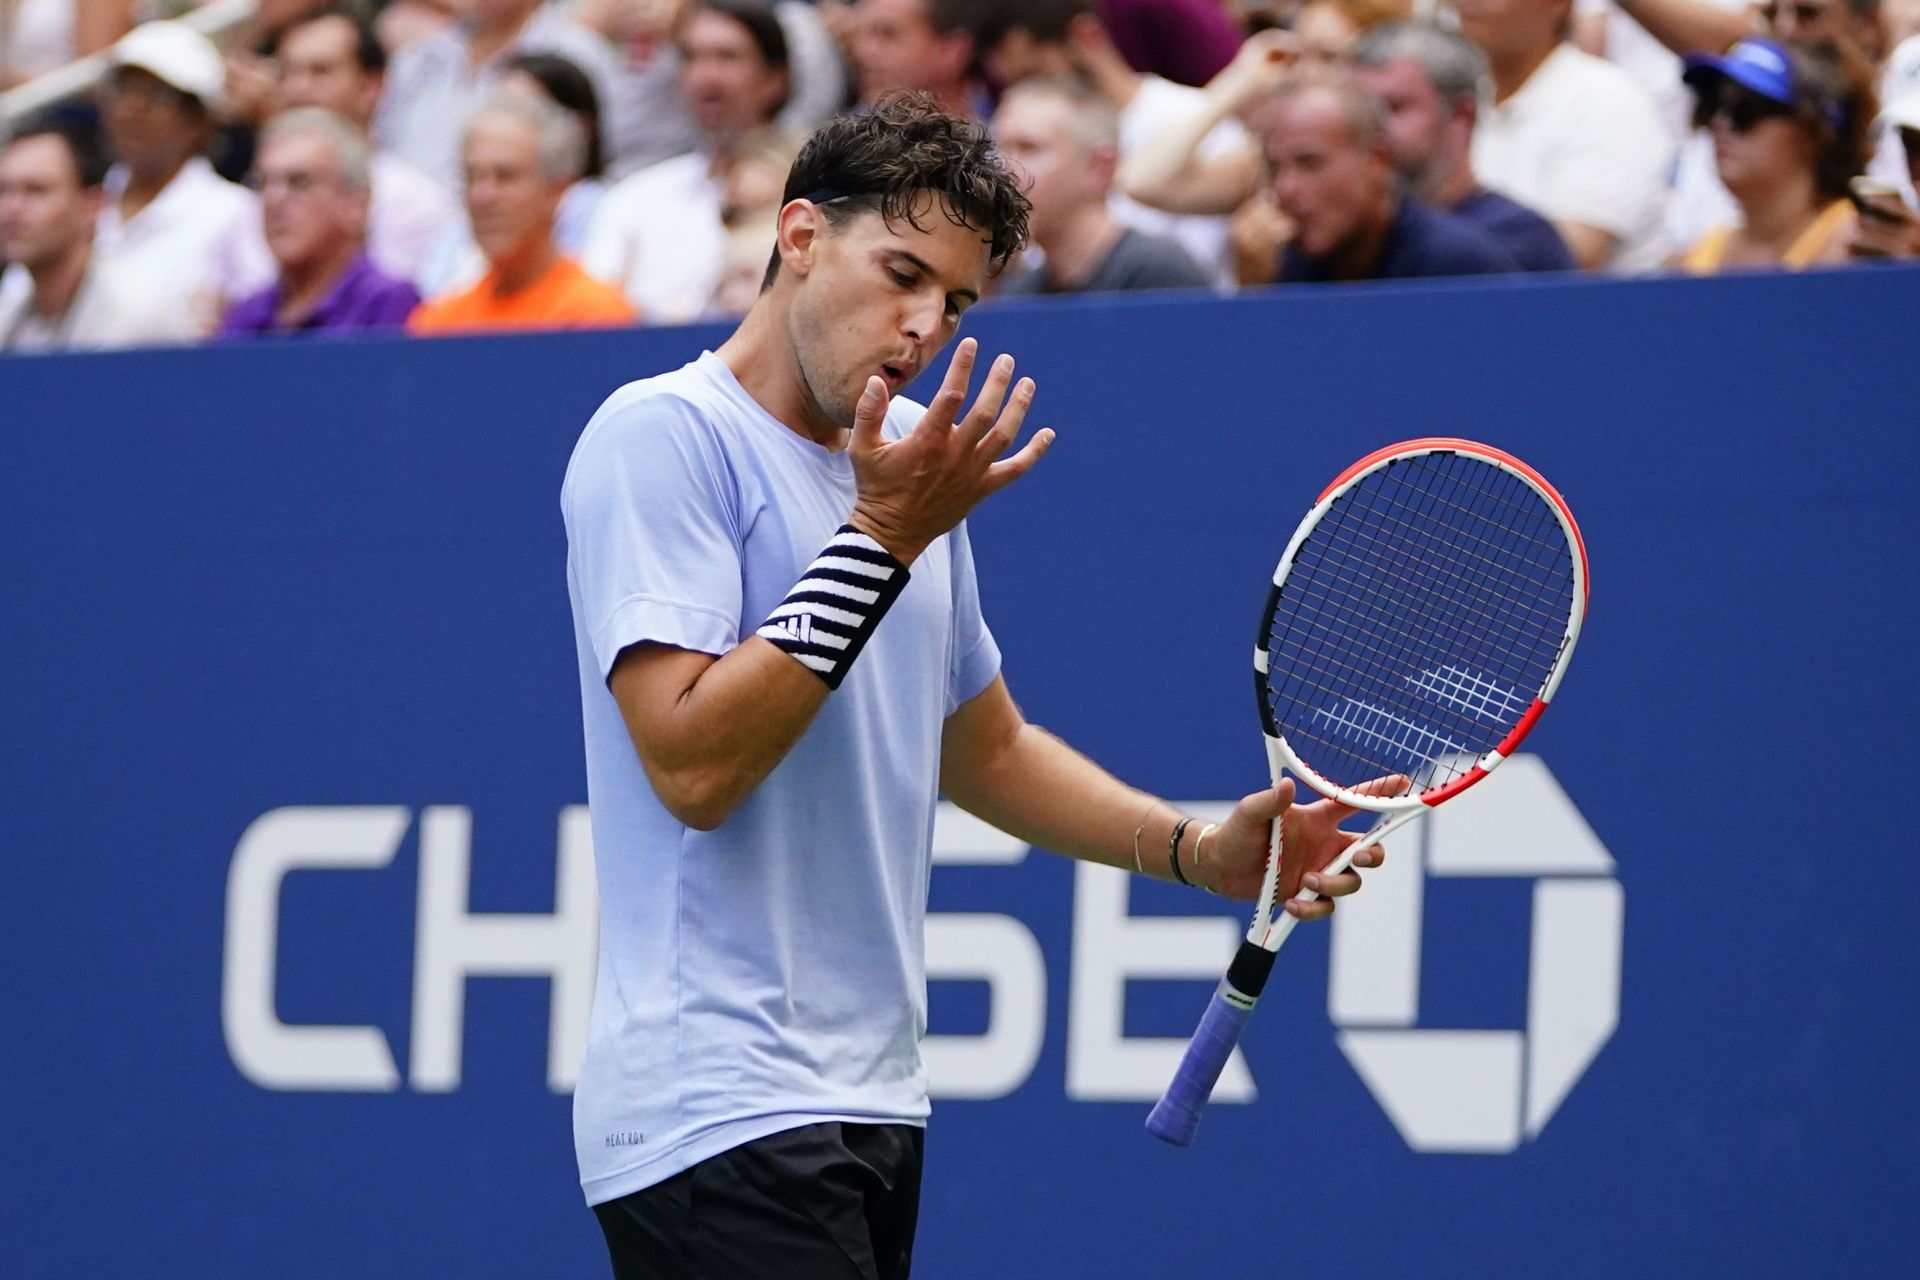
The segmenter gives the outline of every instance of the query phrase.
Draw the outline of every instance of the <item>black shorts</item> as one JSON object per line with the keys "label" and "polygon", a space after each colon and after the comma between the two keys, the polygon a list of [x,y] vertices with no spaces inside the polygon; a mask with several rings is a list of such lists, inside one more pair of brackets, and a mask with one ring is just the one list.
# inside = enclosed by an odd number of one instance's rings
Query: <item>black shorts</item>
{"label": "black shorts", "polygon": [[660,1183],[594,1207],[608,1244],[614,1280],[907,1280],[920,1199],[924,1130],[914,1125],[824,1122],[778,1133],[714,1156]]}

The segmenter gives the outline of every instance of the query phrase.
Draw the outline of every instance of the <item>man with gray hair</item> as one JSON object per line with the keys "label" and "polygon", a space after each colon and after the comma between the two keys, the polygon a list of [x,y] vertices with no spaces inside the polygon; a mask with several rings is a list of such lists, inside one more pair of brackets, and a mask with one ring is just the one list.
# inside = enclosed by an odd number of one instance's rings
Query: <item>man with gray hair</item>
{"label": "man with gray hair", "polygon": [[1282,253],[1281,280],[1288,282],[1430,277],[1517,271],[1517,263],[1481,230],[1454,216],[1429,207],[1401,191],[1387,137],[1386,115],[1378,101],[1348,77],[1289,82],[1269,107],[1265,142],[1276,202],[1295,225],[1294,237]]}
{"label": "man with gray hair", "polygon": [[1119,144],[1116,112],[1091,85],[1071,77],[1021,80],[1006,93],[992,121],[993,140],[1032,202],[1029,225],[1032,242],[1045,260],[1010,272],[999,290],[1002,295],[1212,287],[1213,277],[1176,240],[1122,224],[1109,207]]}
{"label": "man with gray hair", "polygon": [[618,288],[593,278],[576,262],[562,254],[552,238],[561,198],[585,168],[586,140],[579,119],[547,99],[532,94],[505,92],[488,101],[467,123],[462,150],[466,202],[473,238],[488,262],[487,274],[469,289],[432,300],[415,312],[407,328],[417,334],[614,326],[633,323],[638,317]]}
{"label": "man with gray hair", "polygon": [[272,286],[232,306],[220,326],[220,337],[234,337],[400,328],[420,300],[412,285],[380,273],[367,256],[366,243],[370,187],[368,146],[357,128],[339,115],[317,108],[297,108],[273,119],[262,133],[254,178],[260,194],[264,237],[279,270]]}
{"label": "man with gray hair", "polygon": [[1467,39],[1430,23],[1409,21],[1379,25],[1363,33],[1351,53],[1357,81],[1380,100],[1386,116],[1386,134],[1398,171],[1414,197],[1476,225],[1505,249],[1525,271],[1573,270],[1574,259],[1557,231],[1543,216],[1478,183],[1469,157],[1473,132],[1488,75],[1485,55]]}

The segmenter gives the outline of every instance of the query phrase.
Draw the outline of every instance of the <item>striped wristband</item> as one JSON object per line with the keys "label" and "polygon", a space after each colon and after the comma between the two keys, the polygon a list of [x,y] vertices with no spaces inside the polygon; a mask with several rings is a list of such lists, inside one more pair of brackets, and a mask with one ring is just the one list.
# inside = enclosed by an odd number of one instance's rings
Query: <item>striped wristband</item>
{"label": "striped wristband", "polygon": [[879,623],[911,577],[908,569],[875,540],[844,524],[805,572],[799,582],[754,634],[782,649],[821,678],[830,689],[836,689]]}

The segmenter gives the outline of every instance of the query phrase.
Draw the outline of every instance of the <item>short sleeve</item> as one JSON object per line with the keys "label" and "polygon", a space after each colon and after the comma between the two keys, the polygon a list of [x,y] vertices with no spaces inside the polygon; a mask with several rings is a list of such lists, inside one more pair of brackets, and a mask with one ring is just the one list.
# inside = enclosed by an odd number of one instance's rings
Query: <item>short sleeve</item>
{"label": "short sleeve", "polygon": [[735,476],[713,426],[687,401],[658,393],[617,392],[587,426],[570,465],[561,496],[568,536],[569,573],[580,624],[590,642],[604,680],[623,649],[646,640],[720,656],[738,643],[742,600],[741,524]]}
{"label": "short sleeve", "polygon": [[946,714],[950,715],[985,689],[1000,671],[1001,654],[983,616],[967,526],[963,521],[949,535],[954,629],[952,655],[947,678]]}

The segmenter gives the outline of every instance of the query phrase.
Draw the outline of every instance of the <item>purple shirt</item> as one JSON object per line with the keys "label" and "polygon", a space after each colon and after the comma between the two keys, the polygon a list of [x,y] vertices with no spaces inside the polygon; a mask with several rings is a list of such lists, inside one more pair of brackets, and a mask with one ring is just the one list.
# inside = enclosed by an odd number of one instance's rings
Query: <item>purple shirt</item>
{"label": "purple shirt", "polygon": [[1216,0],[1100,0],[1099,9],[1115,46],[1134,69],[1193,86],[1203,86],[1230,62],[1245,37]]}
{"label": "purple shirt", "polygon": [[318,305],[308,315],[292,327],[282,326],[276,318],[283,297],[279,283],[234,304],[227,312],[216,336],[230,338],[286,333],[338,332],[402,327],[421,299],[412,285],[380,273],[364,254],[355,258]]}

